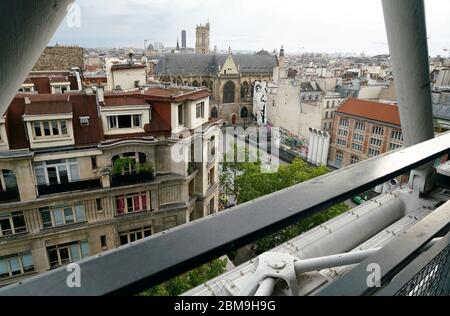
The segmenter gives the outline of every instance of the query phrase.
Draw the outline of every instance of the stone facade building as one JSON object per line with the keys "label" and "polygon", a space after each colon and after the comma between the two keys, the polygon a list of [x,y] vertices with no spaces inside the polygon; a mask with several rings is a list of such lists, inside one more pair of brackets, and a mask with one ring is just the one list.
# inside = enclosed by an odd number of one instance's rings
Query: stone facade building
{"label": "stone facade building", "polygon": [[252,55],[232,54],[230,49],[229,54],[170,54],[160,57],[155,71],[157,77],[162,82],[198,87],[207,87],[211,92],[211,108],[210,117],[223,119],[231,124],[252,122],[253,104],[253,91],[255,81],[272,81],[274,69],[278,64],[277,56],[261,53]]}
{"label": "stone facade building", "polygon": [[0,121],[0,274],[0,285],[4,285],[137,240],[218,211],[218,161],[215,156],[220,129],[216,127],[221,121],[209,120],[209,92],[205,89],[181,89],[152,88],[136,93],[105,94],[102,89],[97,89],[95,94],[81,91],[49,94],[23,93],[17,95]]}
{"label": "stone facade building", "polygon": [[403,139],[399,114],[398,107],[395,105],[380,103],[357,99],[349,99],[335,112],[331,140],[329,159],[329,165],[339,168],[345,167],[376,156],[395,149],[402,147]]}

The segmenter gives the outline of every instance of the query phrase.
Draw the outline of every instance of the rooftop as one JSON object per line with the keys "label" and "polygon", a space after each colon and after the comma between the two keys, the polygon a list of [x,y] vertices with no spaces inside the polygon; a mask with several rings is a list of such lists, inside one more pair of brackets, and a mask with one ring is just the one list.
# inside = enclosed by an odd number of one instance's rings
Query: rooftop
{"label": "rooftop", "polygon": [[341,106],[337,111],[339,113],[346,114],[359,117],[386,123],[400,126],[400,117],[398,107],[395,105],[386,104],[382,103],[350,98],[345,102]]}

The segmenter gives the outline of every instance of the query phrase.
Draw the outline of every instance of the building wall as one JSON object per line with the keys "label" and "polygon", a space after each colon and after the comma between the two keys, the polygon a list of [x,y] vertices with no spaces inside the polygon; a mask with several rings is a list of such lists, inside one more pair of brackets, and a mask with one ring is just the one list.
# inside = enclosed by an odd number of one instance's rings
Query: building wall
{"label": "building wall", "polygon": [[146,82],[146,77],[145,68],[139,68],[135,69],[121,69],[111,70],[111,73],[108,73],[108,90],[111,91],[115,89],[118,85],[123,90],[136,89],[135,82],[138,81],[140,85],[144,85]]}
{"label": "building wall", "polygon": [[[403,142],[398,142],[391,139],[391,132],[396,131],[401,132],[401,127],[371,120],[349,116],[338,112],[336,112],[333,124],[332,134],[329,157],[329,165],[339,168],[348,166],[352,164],[352,157],[356,157],[361,161],[374,157],[368,152],[371,147],[372,129],[374,127],[382,127],[384,132],[381,138],[382,142],[379,148],[381,154],[390,151],[390,143],[392,142],[398,144]],[[362,122],[365,124],[364,137],[361,150],[356,150],[352,148],[352,143],[355,143],[354,139],[355,127],[356,122]],[[347,137],[339,135],[340,123],[341,119],[349,119],[349,125],[347,129],[348,133]],[[342,164],[336,161],[338,151],[343,154]],[[346,146],[339,145],[337,139],[340,138],[346,140]]]}

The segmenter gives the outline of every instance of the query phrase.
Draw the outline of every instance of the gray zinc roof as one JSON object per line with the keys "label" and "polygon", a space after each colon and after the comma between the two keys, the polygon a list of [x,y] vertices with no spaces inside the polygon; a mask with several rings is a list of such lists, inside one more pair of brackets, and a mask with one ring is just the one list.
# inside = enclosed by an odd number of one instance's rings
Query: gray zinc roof
{"label": "gray zinc roof", "polygon": [[[186,53],[184,54],[168,54],[161,57],[159,59],[155,72],[160,75],[166,74],[195,75],[212,75],[217,74],[221,65],[223,65],[228,55],[220,54],[192,54]],[[239,67],[241,73],[272,73],[273,69],[277,64],[276,56],[268,55],[251,55],[237,54],[232,56],[232,58]]]}

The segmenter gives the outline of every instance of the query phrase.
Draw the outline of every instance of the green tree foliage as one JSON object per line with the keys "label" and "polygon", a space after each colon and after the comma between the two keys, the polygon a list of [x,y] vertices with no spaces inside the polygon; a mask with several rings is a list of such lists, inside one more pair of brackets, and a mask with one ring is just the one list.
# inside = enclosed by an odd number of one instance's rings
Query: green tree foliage
{"label": "green tree foliage", "polygon": [[[226,172],[222,174],[223,187],[227,189],[221,192],[234,196],[237,200],[239,204],[244,203],[274,192],[287,188],[294,185],[323,175],[329,172],[328,168],[324,166],[317,167],[311,166],[302,160],[298,159],[289,165],[281,165],[277,173],[261,173],[260,162],[252,163],[224,163],[223,168]],[[345,204],[338,204],[324,211],[262,239],[256,242],[258,254],[268,251],[281,244],[347,211],[349,207]]]}
{"label": "green tree foliage", "polygon": [[177,296],[218,276],[224,273],[226,270],[227,259],[217,259],[213,261],[172,279],[140,294],[140,296]]}

